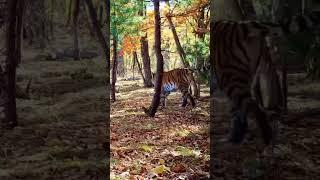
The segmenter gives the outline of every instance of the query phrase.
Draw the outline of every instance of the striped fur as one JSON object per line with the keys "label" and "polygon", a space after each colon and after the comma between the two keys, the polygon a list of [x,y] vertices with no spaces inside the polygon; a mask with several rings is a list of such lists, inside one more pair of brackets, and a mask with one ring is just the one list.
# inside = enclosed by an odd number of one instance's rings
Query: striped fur
{"label": "striped fur", "polygon": [[[185,107],[187,104],[187,100],[189,99],[193,107],[195,106],[195,102],[191,91],[191,84],[195,82],[193,74],[193,70],[185,68],[181,68],[179,69],[174,69],[170,71],[166,72],[163,72],[162,84],[161,89],[161,98],[160,105],[163,107],[167,106],[166,105],[166,99],[169,94],[178,90],[182,93],[183,100],[182,107]],[[153,84],[155,81],[155,75],[153,72],[152,76]]]}
{"label": "striped fur", "polygon": [[215,75],[220,89],[224,92],[231,101],[232,105],[231,111],[232,115],[232,125],[230,141],[238,143],[243,140],[248,127],[247,118],[248,115],[253,115],[258,126],[261,130],[264,141],[267,145],[271,141],[272,137],[272,130],[269,124],[270,118],[266,110],[278,108],[282,105],[283,94],[278,70],[274,64],[277,60],[275,55],[276,51],[272,46],[270,38],[268,38],[269,28],[262,24],[250,21],[246,22],[218,21],[211,24],[213,32],[213,46],[214,56],[213,63]]}
{"label": "striped fur", "polygon": [[247,130],[247,115],[253,115],[262,133],[262,137],[267,145],[272,139],[272,130],[269,124],[271,117],[269,111],[279,113],[284,106],[284,96],[282,80],[282,73],[279,67],[280,63],[279,58],[280,56],[273,40],[279,37],[287,36],[301,32],[305,32],[319,34],[320,26],[320,11],[315,11],[309,13],[299,14],[278,23],[261,23],[250,21],[237,22],[229,21],[219,21],[211,23],[211,37],[214,54],[213,67],[218,86],[222,89],[231,101],[232,105],[231,111],[232,115],[232,123],[230,141],[237,143],[242,141]]}

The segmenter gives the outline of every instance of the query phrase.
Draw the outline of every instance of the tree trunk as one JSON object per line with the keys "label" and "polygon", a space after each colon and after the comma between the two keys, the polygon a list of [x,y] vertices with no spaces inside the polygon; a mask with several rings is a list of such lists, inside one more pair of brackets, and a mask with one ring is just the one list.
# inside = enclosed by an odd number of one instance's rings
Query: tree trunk
{"label": "tree trunk", "polygon": [[7,31],[7,51],[6,68],[7,84],[6,91],[8,98],[8,100],[5,106],[5,117],[6,115],[5,122],[7,128],[13,128],[18,125],[16,107],[16,66],[19,61],[19,57],[16,52],[22,50],[17,48],[17,43],[20,42],[21,34],[17,34],[23,32],[17,28],[23,25],[17,23],[22,23],[22,17],[23,4],[19,4],[23,1],[11,0],[13,1],[9,1],[9,23]]}
{"label": "tree trunk", "polygon": [[[194,85],[194,96],[197,98],[201,97],[200,96],[200,84],[201,86],[200,79],[200,69],[202,69],[204,65],[204,59],[202,55],[199,55],[197,58],[197,70],[196,75],[197,73],[196,81],[196,85]],[[203,8],[199,10],[198,15],[198,25],[197,25],[199,29],[203,29],[205,25],[204,23],[205,15],[204,8]],[[204,43],[205,37],[205,33],[198,33],[198,37],[200,41]]]}
{"label": "tree trunk", "polygon": [[[144,87],[151,87],[153,86],[152,79],[150,63],[149,49],[148,45],[147,32],[145,32],[145,36],[143,36],[140,38],[141,50],[141,55],[143,64],[143,68],[145,77],[144,83]],[[143,2],[141,1],[142,4],[140,4],[141,6],[141,10],[140,8],[139,15],[141,16],[145,16],[145,14],[144,12],[146,11]]]}
{"label": "tree trunk", "polygon": [[159,0],[154,0],[154,4],[155,24],[155,49],[157,61],[157,70],[156,74],[155,91],[151,105],[149,108],[149,109],[144,108],[145,110],[145,114],[146,112],[149,116],[154,117],[160,102],[161,88],[162,79],[163,73],[163,58],[161,52],[161,32],[160,19],[159,4]]}
{"label": "tree trunk", "polygon": [[51,39],[54,39],[54,23],[53,25],[54,21],[54,17],[55,5],[55,0],[51,0],[51,7],[52,5],[51,9],[51,13],[50,17],[51,15],[50,20],[50,29]]}
{"label": "tree trunk", "polygon": [[92,0],[85,0],[86,3],[89,10],[90,15],[92,23],[93,23],[93,26],[97,34],[98,39],[101,45],[103,50],[108,49],[107,43],[100,28],[99,23],[97,19],[97,15],[93,5],[92,2]]}
{"label": "tree trunk", "polygon": [[141,53],[143,64],[144,75],[145,75],[144,87],[151,87],[153,86],[152,81],[151,69],[150,64],[149,48],[148,45],[147,35],[142,37],[141,37],[140,41],[141,45]]}
{"label": "tree trunk", "polygon": [[112,102],[115,102],[116,100],[115,92],[116,90],[115,86],[117,78],[117,63],[118,65],[117,61],[118,57],[117,56],[117,37],[113,36],[113,59],[112,76],[111,93],[111,98]]}
{"label": "tree trunk", "polygon": [[186,56],[185,52],[182,47],[178,36],[174,25],[172,21],[172,17],[171,16],[167,16],[168,22],[169,22],[170,28],[172,32],[176,46],[177,46],[177,50],[179,54],[181,61],[182,64],[184,68],[185,68],[189,67],[187,62],[186,61]]}
{"label": "tree trunk", "polygon": [[238,0],[214,0],[216,1],[212,2],[214,5],[212,10],[211,8],[211,12],[214,12],[213,19],[217,21],[218,20],[225,20],[223,19],[239,21],[244,19],[244,17],[241,11],[241,9],[237,1]]}
{"label": "tree trunk", "polygon": [[141,66],[138,60],[137,52],[135,50],[133,53],[134,60],[137,64],[139,72],[143,80],[143,81],[145,85],[145,80],[142,70]]}
{"label": "tree trunk", "polygon": [[80,60],[80,56],[79,43],[79,36],[78,32],[79,28],[78,24],[79,20],[80,1],[81,0],[75,0],[74,4],[73,15],[73,27],[74,43],[74,60]]}
{"label": "tree trunk", "polygon": [[[107,114],[110,114],[110,0],[105,0],[106,12],[106,37],[107,49],[105,49],[106,55],[106,75],[107,73],[106,80],[107,91],[106,104],[106,108]],[[106,134],[104,137],[103,146],[107,153],[107,157],[110,157],[110,142],[109,144],[110,134],[109,130],[110,124],[110,116],[107,115],[107,121],[106,123],[107,129],[105,129]],[[110,170],[109,165],[105,172],[108,176],[110,174]]]}
{"label": "tree trunk", "polygon": [[16,66],[18,66],[20,64],[22,55],[23,43],[23,16],[24,12],[25,2],[24,0],[20,0],[18,4],[17,19],[17,36],[20,36],[18,37],[17,38],[17,47],[16,51],[17,59]]}

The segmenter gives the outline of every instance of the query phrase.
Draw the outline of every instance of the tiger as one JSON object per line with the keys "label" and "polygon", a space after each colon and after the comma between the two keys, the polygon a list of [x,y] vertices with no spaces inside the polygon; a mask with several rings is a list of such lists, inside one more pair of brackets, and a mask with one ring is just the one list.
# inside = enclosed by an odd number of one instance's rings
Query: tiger
{"label": "tiger", "polygon": [[285,104],[285,94],[282,81],[282,70],[279,66],[280,62],[280,56],[278,49],[273,40],[279,37],[309,30],[319,25],[320,17],[320,12],[313,12],[313,13],[302,15],[295,15],[286,22],[272,23],[265,23],[254,21],[229,21],[221,20],[210,23],[211,32],[210,36],[213,56],[211,56],[212,70],[215,76],[218,86],[226,95],[231,102],[231,128],[228,140],[234,143],[242,143],[248,128],[247,117],[252,114],[262,134],[262,138],[265,144],[269,144],[274,138],[273,130],[269,124],[274,117],[272,111],[279,115],[284,108]]}
{"label": "tiger", "polygon": [[[183,101],[181,106],[184,107],[187,105],[189,99],[192,106],[195,107],[195,101],[192,94],[192,90],[191,87],[192,83],[196,83],[193,74],[193,70],[192,70],[188,68],[177,68],[179,69],[174,69],[163,73],[162,81],[161,85],[161,89],[160,104],[161,108],[167,107],[166,106],[166,100],[168,96],[171,92],[175,92],[179,90],[182,94]],[[152,73],[152,83],[155,84],[155,73]]]}

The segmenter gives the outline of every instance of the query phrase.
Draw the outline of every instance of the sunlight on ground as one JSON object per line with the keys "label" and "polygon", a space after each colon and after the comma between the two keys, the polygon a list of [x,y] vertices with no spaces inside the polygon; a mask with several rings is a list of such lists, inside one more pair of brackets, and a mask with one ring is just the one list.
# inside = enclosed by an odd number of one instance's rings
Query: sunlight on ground
{"label": "sunlight on ground", "polygon": [[[144,178],[157,176],[171,179],[185,173],[189,174],[208,175],[209,158],[209,135],[208,131],[209,123],[209,101],[197,101],[197,108],[193,109],[189,106],[185,108],[180,107],[181,103],[181,93],[172,93],[168,99],[168,105],[164,110],[159,110],[154,118],[147,117],[141,107],[148,107],[152,100],[154,88],[143,88],[141,83],[137,81],[126,81],[122,80],[118,82],[119,88],[119,93],[117,93],[118,101],[112,104],[111,111],[111,163],[112,179],[125,179],[132,176]],[[208,92],[208,88],[204,90],[204,97]]]}

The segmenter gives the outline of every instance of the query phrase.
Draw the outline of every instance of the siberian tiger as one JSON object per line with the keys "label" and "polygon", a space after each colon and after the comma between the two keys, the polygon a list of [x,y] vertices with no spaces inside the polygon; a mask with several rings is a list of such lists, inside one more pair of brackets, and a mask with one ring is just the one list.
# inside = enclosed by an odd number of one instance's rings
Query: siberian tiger
{"label": "siberian tiger", "polygon": [[[169,94],[178,90],[182,93],[183,101],[181,106],[184,107],[187,105],[187,100],[189,99],[193,107],[195,106],[195,102],[193,96],[192,97],[191,84],[195,82],[192,69],[182,68],[178,68],[180,69],[175,69],[165,72],[163,72],[162,84],[161,89],[161,95],[160,104],[162,108],[166,106],[166,99]],[[155,83],[155,73],[152,73],[152,81],[154,85]]]}
{"label": "siberian tiger", "polygon": [[233,22],[235,21],[217,21],[211,23],[211,45],[213,48],[212,64],[219,88],[224,92],[231,101],[232,105],[231,112],[232,116],[231,131],[229,139],[231,142],[238,143],[242,142],[246,133],[248,127],[247,118],[248,115],[253,115],[259,128],[261,129],[263,139],[266,144],[270,143],[273,137],[272,129],[269,123],[272,116],[269,112],[280,112],[284,106],[284,93],[280,70],[277,65],[279,62],[279,56],[277,49],[271,41],[274,37],[282,35],[287,35],[308,30],[319,31],[320,14],[318,11],[303,15],[296,15],[284,22],[277,24],[260,23],[251,21]]}

